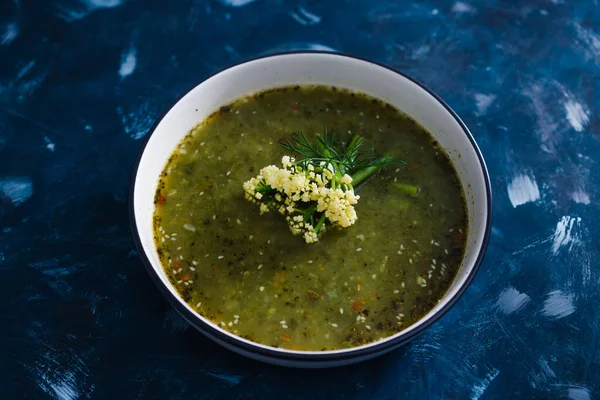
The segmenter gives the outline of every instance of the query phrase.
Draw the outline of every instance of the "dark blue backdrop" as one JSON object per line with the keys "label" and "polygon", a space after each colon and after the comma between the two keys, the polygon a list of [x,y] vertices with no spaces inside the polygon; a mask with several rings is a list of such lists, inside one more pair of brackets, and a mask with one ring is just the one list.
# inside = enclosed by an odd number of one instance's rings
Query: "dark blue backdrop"
{"label": "dark blue backdrop", "polygon": [[[126,0],[1,0],[0,11],[0,388],[2,398],[206,398],[369,398],[496,399],[521,398],[586,400],[600,396],[599,242],[600,152],[600,12],[596,1],[419,1]],[[189,327],[167,304],[146,274],[130,239],[126,201],[131,168],[142,139],[157,116],[184,90],[210,73],[251,56],[289,49],[330,49],[367,57],[396,67],[425,83],[449,102],[472,130],[489,165],[495,197],[493,234],[486,260],[469,291],[445,317],[408,346],[381,358],[355,366],[322,371],[289,370],[256,363],[223,350]]]}

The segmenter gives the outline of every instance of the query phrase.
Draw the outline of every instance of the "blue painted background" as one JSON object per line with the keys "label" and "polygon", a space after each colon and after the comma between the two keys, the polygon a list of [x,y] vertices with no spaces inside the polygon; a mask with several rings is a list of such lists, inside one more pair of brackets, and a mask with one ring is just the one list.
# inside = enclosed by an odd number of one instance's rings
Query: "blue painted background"
{"label": "blue painted background", "polygon": [[[1,398],[205,398],[333,399],[337,398],[586,399],[600,398],[600,72],[600,9],[597,1],[420,1],[122,0],[2,0],[0,7],[0,388]],[[189,327],[167,304],[146,274],[130,238],[126,201],[131,168],[142,139],[157,116],[183,91],[210,73],[251,56],[289,49],[332,49],[371,58],[398,68],[427,84],[449,102],[472,130],[489,165],[495,197],[493,234],[486,260],[469,291],[445,317],[408,346],[376,360],[354,366],[323,371],[290,370],[259,364],[223,350]]]}

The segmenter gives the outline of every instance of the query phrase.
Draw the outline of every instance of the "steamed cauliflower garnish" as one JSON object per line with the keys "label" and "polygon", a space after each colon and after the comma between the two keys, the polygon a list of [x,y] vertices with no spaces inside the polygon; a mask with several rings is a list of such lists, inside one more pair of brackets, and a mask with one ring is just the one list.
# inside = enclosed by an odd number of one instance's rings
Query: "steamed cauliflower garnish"
{"label": "steamed cauliflower garnish", "polygon": [[334,177],[332,164],[322,163],[320,172],[315,172],[315,168],[310,164],[305,168],[295,164],[295,159],[285,155],[282,159],[282,168],[271,165],[262,169],[257,177],[252,178],[243,184],[247,199],[260,206],[261,214],[274,210],[285,216],[292,233],[296,235],[302,235],[307,243],[313,243],[318,241],[318,234],[324,232],[328,226],[349,227],[358,219],[353,205],[361,198],[353,192],[352,179],[347,173],[339,181],[340,185],[333,189],[331,183]]}
{"label": "steamed cauliflower garnish", "polygon": [[262,168],[259,174],[243,184],[246,199],[260,206],[260,213],[274,211],[284,215],[291,231],[295,235],[302,235],[306,243],[313,243],[318,241],[321,234],[330,227],[347,228],[356,222],[357,216],[354,206],[360,197],[354,193],[354,186],[359,184],[392,161],[393,157],[386,155],[379,157],[374,156],[372,149],[368,151],[360,150],[364,140],[361,136],[354,135],[342,151],[334,146],[332,135],[317,136],[316,144],[311,143],[301,131],[298,135],[281,143],[283,148],[303,156],[298,162],[294,157],[283,156],[281,162],[282,168],[272,165]]}

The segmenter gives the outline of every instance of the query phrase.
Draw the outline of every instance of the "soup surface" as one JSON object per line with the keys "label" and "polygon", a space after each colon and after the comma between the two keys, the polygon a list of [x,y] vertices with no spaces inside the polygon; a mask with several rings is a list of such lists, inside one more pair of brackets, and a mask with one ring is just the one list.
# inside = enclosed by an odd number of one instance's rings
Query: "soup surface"
{"label": "soup surface", "polygon": [[[326,86],[298,86],[275,89],[240,99],[216,112],[196,127],[182,141],[165,166],[155,196],[154,236],[160,259],[170,280],[185,300],[202,315],[234,334],[269,346],[300,350],[330,350],[356,346],[388,337],[414,323],[435,306],[449,288],[463,258],[467,220],[463,193],[455,171],[447,157],[423,128],[395,108],[368,96]],[[361,198],[355,206],[359,220],[349,228],[327,230],[317,243],[307,244],[302,237],[291,234],[283,216],[275,212],[260,215],[259,207],[244,199],[243,182],[256,175],[261,168],[273,164],[280,166],[284,152],[278,141],[302,130],[311,140],[325,128],[342,142],[348,141],[353,133],[361,134],[378,154],[392,150],[407,164],[389,166],[356,189]],[[422,190],[417,198],[410,197],[391,186],[392,182],[418,184]]]}

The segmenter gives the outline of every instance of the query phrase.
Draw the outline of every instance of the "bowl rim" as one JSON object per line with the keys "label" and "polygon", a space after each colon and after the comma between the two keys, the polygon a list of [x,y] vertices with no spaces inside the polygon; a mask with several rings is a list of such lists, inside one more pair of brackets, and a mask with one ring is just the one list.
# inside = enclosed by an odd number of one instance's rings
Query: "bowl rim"
{"label": "bowl rim", "polygon": [[[250,58],[231,64],[208,75],[194,84],[175,99],[156,120],[144,138],[142,142],[133,166],[129,187],[129,197],[128,202],[130,228],[138,254],[152,279],[161,292],[175,309],[190,323],[207,336],[240,348],[250,353],[287,362],[332,362],[363,357],[374,353],[381,354],[413,339],[436,322],[450,310],[462,296],[474,279],[483,261],[491,236],[493,203],[490,179],[487,167],[481,152],[473,136],[465,124],[451,107],[439,96],[421,82],[390,66],[370,59],[342,52],[318,50],[293,50],[265,54]],[[483,177],[485,187],[487,216],[484,233],[479,252],[471,270],[462,286],[459,287],[455,295],[441,308],[420,326],[405,334],[397,336],[391,339],[385,338],[366,347],[362,346],[346,349],[342,353],[338,350],[318,352],[289,351],[239,340],[236,335],[223,333],[198,318],[183,305],[177,297],[172,294],[162,282],[146,253],[142,244],[135,217],[134,192],[140,163],[149,141],[157,127],[168,113],[178,104],[180,100],[199,85],[217,75],[233,67],[258,60],[282,56],[301,54],[320,54],[337,56],[367,62],[386,69],[399,75],[415,84],[425,91],[443,106],[456,121],[469,141],[477,156]]]}

